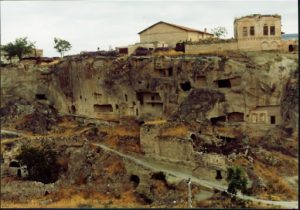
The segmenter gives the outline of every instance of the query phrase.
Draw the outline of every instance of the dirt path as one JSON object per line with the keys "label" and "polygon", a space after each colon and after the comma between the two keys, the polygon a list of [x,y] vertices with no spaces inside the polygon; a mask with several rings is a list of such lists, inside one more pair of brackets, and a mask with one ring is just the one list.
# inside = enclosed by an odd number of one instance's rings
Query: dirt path
{"label": "dirt path", "polygon": [[[132,161],[144,167],[154,171],[161,171],[167,174],[175,176],[179,178],[187,180],[189,178],[191,178],[192,182],[199,185],[204,186],[210,189],[217,189],[222,191],[226,191],[228,186],[220,185],[220,183],[206,180],[200,179],[197,177],[193,176],[191,171],[183,170],[177,166],[176,168],[166,167],[166,166],[159,163],[154,160],[150,160],[141,156],[137,157],[135,157],[131,155],[125,154],[113,149],[106,146],[102,144],[92,143],[93,145],[98,146],[105,150],[106,151],[112,152],[122,157]],[[252,196],[247,196],[240,193],[238,193],[237,196],[238,197],[245,200],[250,200],[254,202],[265,204],[275,205],[291,209],[298,209],[298,201],[278,201],[266,200],[258,199]]]}

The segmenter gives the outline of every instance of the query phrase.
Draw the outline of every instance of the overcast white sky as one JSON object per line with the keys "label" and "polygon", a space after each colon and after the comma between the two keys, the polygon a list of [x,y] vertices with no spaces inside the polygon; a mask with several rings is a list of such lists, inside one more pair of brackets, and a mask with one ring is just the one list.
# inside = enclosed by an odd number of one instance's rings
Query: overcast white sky
{"label": "overcast white sky", "polygon": [[53,49],[54,41],[54,37],[62,38],[68,40],[72,45],[72,49],[69,54],[79,53],[81,51],[95,51],[98,47],[106,51],[111,45],[114,49],[117,46],[122,46],[139,42],[139,37],[137,33],[149,26],[159,21],[163,21],[185,26],[201,30],[207,28],[209,32],[213,28],[219,26],[225,26],[228,31],[228,38],[233,37],[233,18],[255,13],[260,14],[280,14],[282,17],[282,30],[286,33],[298,33],[298,9],[297,0],[286,0],[282,1],[274,0],[262,0],[258,1],[250,0],[231,1],[227,0],[219,1],[123,1],[88,1],[1,1],[1,44],[5,44],[18,38],[27,36],[29,40],[35,41],[38,48],[44,49],[44,56],[58,56],[59,54]]}

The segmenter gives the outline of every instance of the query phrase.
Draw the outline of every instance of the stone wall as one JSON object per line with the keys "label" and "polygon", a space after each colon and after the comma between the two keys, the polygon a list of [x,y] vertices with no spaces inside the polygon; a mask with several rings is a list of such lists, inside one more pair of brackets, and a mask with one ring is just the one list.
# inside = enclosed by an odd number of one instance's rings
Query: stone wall
{"label": "stone wall", "polygon": [[216,53],[226,51],[233,51],[238,50],[238,47],[237,42],[232,42],[230,43],[221,43],[203,44],[186,44],[185,47],[185,53],[188,54],[201,54],[212,53]]}
{"label": "stone wall", "polygon": [[190,139],[186,137],[183,133],[179,136],[172,133],[165,135],[162,134],[166,128],[167,130],[171,126],[173,126],[172,123],[163,124],[159,123],[160,124],[145,124],[141,127],[140,134],[140,140],[142,149],[146,155],[159,159],[164,159],[170,161],[176,162],[193,163],[194,161],[194,153],[192,143]]}

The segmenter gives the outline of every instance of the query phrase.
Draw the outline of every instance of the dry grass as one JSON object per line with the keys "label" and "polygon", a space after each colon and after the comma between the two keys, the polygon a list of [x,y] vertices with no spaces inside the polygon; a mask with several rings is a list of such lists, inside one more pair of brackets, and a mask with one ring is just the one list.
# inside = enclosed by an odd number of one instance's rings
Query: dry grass
{"label": "dry grass", "polygon": [[256,174],[260,176],[269,181],[269,182],[268,194],[273,194],[271,195],[276,196],[276,199],[287,200],[292,199],[296,199],[297,197],[297,193],[291,189],[291,188],[288,183],[279,176],[276,170],[267,167],[261,163],[257,161],[256,161],[254,165],[254,169]]}
{"label": "dry grass", "polygon": [[135,137],[139,137],[140,131],[139,132],[139,127],[135,126],[130,127],[126,126],[117,126],[113,127],[107,128],[102,128],[101,131],[106,132],[107,132],[109,136],[120,136]]}
{"label": "dry grass", "polygon": [[[112,146],[110,147],[121,149],[125,151],[129,151],[137,153],[141,153],[141,151],[140,144],[135,141],[134,139],[139,139],[140,134],[140,130],[138,126],[130,126],[132,127],[126,126],[114,126],[116,127],[111,127],[101,128],[101,132],[105,132],[108,134],[104,141],[107,145]],[[128,138],[128,141],[125,139]],[[119,139],[122,138],[122,140]]]}
{"label": "dry grass", "polygon": [[115,161],[111,162],[111,164],[105,168],[103,169],[110,175],[116,175],[121,173],[125,170],[124,167],[123,163],[119,161]]}
{"label": "dry grass", "polygon": [[175,127],[162,129],[160,135],[162,137],[182,137],[186,135],[187,135],[188,129],[186,126],[184,126],[180,125],[182,126],[177,126]]}
{"label": "dry grass", "polygon": [[[98,192],[92,191],[80,191],[73,189],[63,189],[56,193],[47,196],[43,198],[35,199],[28,201],[24,203],[16,203],[12,201],[1,201],[1,208],[75,208],[82,207],[86,206],[96,208],[127,207],[131,208],[136,207],[141,207],[141,206],[136,199],[134,195],[131,191],[126,192],[121,194],[121,198],[117,199],[116,198],[112,198],[108,195],[102,194]],[[44,200],[49,200],[50,202],[46,204],[42,204]]]}

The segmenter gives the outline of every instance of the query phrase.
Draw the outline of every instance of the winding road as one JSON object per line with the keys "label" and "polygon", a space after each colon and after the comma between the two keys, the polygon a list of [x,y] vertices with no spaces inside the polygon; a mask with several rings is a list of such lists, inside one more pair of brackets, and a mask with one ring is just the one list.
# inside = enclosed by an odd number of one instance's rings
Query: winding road
{"label": "winding road", "polygon": [[[190,178],[193,183],[206,187],[210,189],[217,189],[221,191],[226,191],[228,187],[220,184],[221,183],[201,179],[192,175],[190,171],[180,169],[178,166],[175,170],[169,167],[166,167],[160,163],[156,162],[153,160],[149,161],[149,160],[141,156],[137,157],[120,152],[105,145],[97,143],[92,143],[92,145],[101,147],[103,150],[111,152],[119,156],[134,162],[139,165],[154,171],[161,171],[169,175],[172,175],[179,178],[186,180]],[[250,200],[254,202],[265,204],[280,206],[281,207],[291,209],[298,209],[298,201],[278,201],[266,200],[258,199],[252,196],[247,196],[240,193],[238,193],[237,196],[238,197],[245,200]]]}
{"label": "winding road", "polygon": [[[147,168],[153,171],[160,171],[165,173],[168,175],[174,176],[178,178],[186,180],[190,178],[193,183],[206,187],[210,189],[217,189],[221,191],[226,191],[228,187],[217,182],[210,181],[198,178],[193,175],[191,171],[185,170],[179,167],[170,167],[152,159],[150,160],[143,156],[134,156],[120,152],[105,145],[97,143],[91,143],[92,145],[97,146],[103,149],[103,150],[111,152],[121,157],[131,161],[145,168]],[[252,196],[248,196],[238,193],[237,196],[238,197],[245,200],[250,200],[254,202],[279,206],[284,208],[293,209],[298,209],[298,201],[278,201],[266,200],[258,199]],[[5,130],[1,130],[1,134],[9,134],[21,136],[24,135],[20,132]]]}

